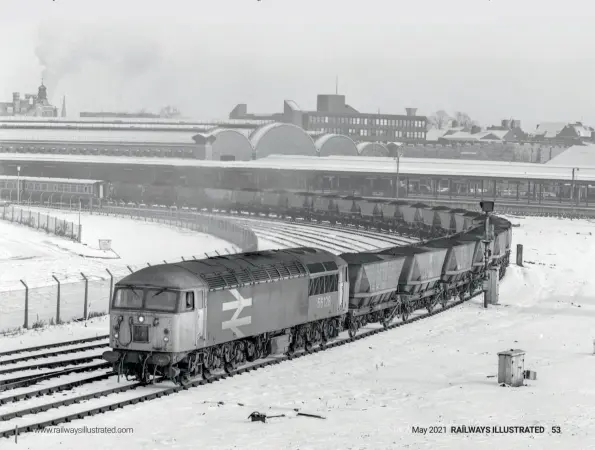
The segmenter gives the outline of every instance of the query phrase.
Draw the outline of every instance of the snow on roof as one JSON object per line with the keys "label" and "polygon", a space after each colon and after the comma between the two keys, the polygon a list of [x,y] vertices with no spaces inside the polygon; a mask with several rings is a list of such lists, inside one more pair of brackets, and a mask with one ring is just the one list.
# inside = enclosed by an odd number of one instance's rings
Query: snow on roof
{"label": "snow on roof", "polygon": [[568,148],[544,164],[549,165],[569,167],[577,167],[582,169],[584,167],[595,167],[595,145],[576,145]]}
{"label": "snow on roof", "polygon": [[569,124],[562,122],[543,122],[538,125],[532,134],[549,138],[554,138]]}
{"label": "snow on roof", "polygon": [[450,131],[447,129],[438,129],[432,128],[426,132],[426,141],[436,141],[440,138],[444,136],[447,131]]}
{"label": "snow on roof", "polygon": [[[174,158],[161,158],[145,157],[141,158],[93,155],[32,154],[0,153],[0,161],[73,162],[87,165],[94,164],[109,164],[135,166],[240,168],[249,169],[289,170],[296,171],[319,171],[349,174],[385,174],[391,177],[396,171],[396,159],[388,157],[332,156],[325,157],[307,156],[271,155],[264,158],[248,161],[215,161]],[[507,179],[564,180],[572,180],[572,171],[566,166],[546,164],[471,160],[403,157],[400,160],[400,173],[404,175],[479,178],[484,177]],[[595,181],[595,166],[581,167],[581,179],[585,181]]]}
{"label": "snow on roof", "polygon": [[2,116],[0,119],[0,126],[19,127],[28,127],[35,126],[53,128],[74,127],[81,126],[98,128],[115,127],[129,128],[134,127],[150,128],[158,126],[174,127],[192,127],[209,125],[214,126],[252,125],[256,127],[272,122],[272,120],[250,119],[225,119],[201,120],[179,119],[153,118],[129,118],[99,117],[83,117],[75,119],[69,118],[52,117]]}
{"label": "snow on roof", "polygon": [[82,179],[60,178],[33,177],[23,176],[12,176],[0,175],[0,181],[14,181],[18,180],[35,182],[50,183],[50,182],[68,184],[93,184],[98,183],[103,181],[99,180]]}
{"label": "snow on roof", "polygon": [[69,143],[74,142],[144,143],[186,144],[191,145],[196,145],[192,138],[198,132],[194,131],[133,131],[115,130],[45,129],[41,130],[24,128],[26,129],[0,129],[0,142],[4,141],[39,142],[65,142]]}

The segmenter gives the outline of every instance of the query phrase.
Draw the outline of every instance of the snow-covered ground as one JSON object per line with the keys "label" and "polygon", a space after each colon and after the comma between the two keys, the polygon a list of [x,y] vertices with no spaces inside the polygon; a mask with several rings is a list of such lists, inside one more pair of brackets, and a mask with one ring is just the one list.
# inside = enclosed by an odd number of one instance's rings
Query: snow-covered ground
{"label": "snow-covered ground", "polygon": [[[510,218],[521,226],[513,230],[513,246],[524,244],[525,267],[511,265],[500,287],[500,305],[484,310],[479,298],[445,313],[338,348],[198,388],[180,394],[63,425],[67,428],[86,427],[134,427],[133,434],[28,434],[19,436],[18,445],[12,440],[0,441],[1,448],[97,450],[111,447],[137,449],[171,448],[180,449],[337,449],[534,448],[538,449],[595,448],[595,392],[589,376],[595,365],[593,352],[595,304],[595,278],[590,278],[595,251],[594,223],[540,218]],[[2,347],[8,349],[107,333],[107,318],[97,318],[85,325],[70,324],[0,340]],[[537,371],[537,379],[520,388],[500,387],[497,383],[497,352],[517,347],[526,351],[525,369]],[[453,434],[450,426],[544,426],[545,434]],[[447,426],[447,433],[421,435],[412,433],[412,426]],[[253,411],[286,416],[270,419],[267,424],[247,420]],[[325,416],[324,420],[295,415],[293,409]],[[552,426],[559,426],[561,434],[552,433]]]}
{"label": "snow-covered ground", "polygon": [[[80,219],[83,228],[82,243],[78,243],[18,224],[0,221],[0,332],[23,324],[25,295],[24,287],[19,280],[24,280],[29,287],[30,325],[39,319],[49,321],[56,311],[57,282],[51,276],[55,276],[61,281],[61,320],[67,320],[73,317],[82,317],[83,311],[84,285],[81,272],[90,278],[88,294],[91,301],[90,312],[106,312],[110,284],[108,270],[117,278],[129,273],[128,265],[133,271],[149,264],[180,261],[184,258],[211,256],[217,252],[236,252],[236,246],[212,236],[163,224],[117,217],[92,215],[83,212]],[[78,213],[40,209],[40,212],[78,223]],[[111,239],[113,252],[100,251],[98,239]]]}

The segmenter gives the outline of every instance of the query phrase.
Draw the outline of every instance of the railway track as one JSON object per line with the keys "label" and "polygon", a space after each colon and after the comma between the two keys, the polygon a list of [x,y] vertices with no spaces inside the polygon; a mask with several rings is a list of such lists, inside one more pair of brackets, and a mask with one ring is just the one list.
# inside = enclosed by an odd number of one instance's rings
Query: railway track
{"label": "railway track", "polygon": [[222,216],[233,219],[249,222],[269,222],[284,223],[290,225],[319,229],[323,230],[342,231],[358,236],[370,239],[386,241],[389,245],[400,245],[413,243],[419,240],[413,237],[405,236],[395,233],[387,231],[368,231],[352,226],[341,224],[331,225],[322,223],[322,224],[301,220],[291,221],[285,218],[277,216],[267,216],[263,215],[253,216],[249,216],[243,213],[237,214],[217,212],[212,212],[211,214]]}
{"label": "railway track", "polygon": [[[65,423],[135,404],[174,394],[196,387],[222,380],[286,361],[300,358],[310,354],[325,351],[393,329],[442,313],[475,297],[482,294],[481,290],[462,300],[451,301],[444,307],[425,313],[409,317],[407,321],[395,322],[389,325],[386,329],[380,327],[370,330],[362,329],[352,338],[348,337],[347,330],[342,333],[344,337],[326,345],[316,347],[309,351],[305,351],[289,356],[274,357],[264,361],[243,366],[230,374],[215,374],[208,380],[199,379],[191,382],[185,386],[150,385],[142,387],[142,393],[118,401],[73,412],[49,419],[20,425],[12,424],[0,432],[0,437],[10,437],[15,435]],[[22,417],[36,415],[49,410],[56,409],[95,399],[134,392],[142,386],[138,383],[131,383],[123,386],[119,386],[66,399],[45,404],[36,405],[2,414],[0,414],[0,422],[9,422]],[[101,375],[23,394],[10,396],[0,401],[0,406],[10,401],[17,402],[73,389],[84,384],[106,380],[116,375],[111,371]]]}
{"label": "railway track", "polygon": [[[267,230],[271,230],[280,233],[288,233],[292,235],[304,236],[315,241],[320,248],[321,243],[328,242],[328,235],[332,234],[337,247],[341,246],[342,250],[353,251],[368,251],[376,249],[383,248],[383,245],[377,245],[383,243],[387,246],[403,244],[403,242],[393,242],[383,239],[383,236],[371,237],[365,240],[355,234],[351,233],[348,229],[340,230],[336,228],[322,229],[314,233],[315,227],[310,227],[308,223],[304,225],[284,224],[275,222],[257,221],[242,219],[235,220],[242,225],[247,226],[254,231],[262,229]],[[301,231],[306,227],[310,228],[307,233]],[[375,243],[369,242],[374,240]]]}
{"label": "railway track", "polygon": [[[79,347],[49,352],[36,355],[24,356],[16,358],[4,360],[0,360],[0,367],[5,365],[14,364],[27,361],[52,357],[59,356],[66,354],[76,353],[81,352],[107,347],[110,343],[106,342],[99,344],[94,344],[89,346]],[[2,369],[0,369],[0,374],[3,374]]]}
{"label": "railway track", "polygon": [[108,369],[112,366],[108,361],[93,365],[86,365],[82,367],[77,367],[41,374],[28,375],[10,379],[0,380],[0,393],[5,391],[17,389],[26,387],[40,383],[40,382],[72,374],[75,374],[97,370],[105,368]]}
{"label": "railway track", "polygon": [[39,346],[25,348],[21,348],[2,352],[0,352],[0,357],[11,356],[11,355],[29,352],[33,352],[43,350],[63,347],[98,341],[101,340],[105,340],[109,338],[109,335],[102,335],[95,337],[55,343]]}

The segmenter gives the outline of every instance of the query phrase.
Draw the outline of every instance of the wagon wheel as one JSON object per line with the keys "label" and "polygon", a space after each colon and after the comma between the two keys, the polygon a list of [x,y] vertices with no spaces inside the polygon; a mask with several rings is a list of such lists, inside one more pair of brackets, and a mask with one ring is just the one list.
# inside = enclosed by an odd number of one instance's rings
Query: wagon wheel
{"label": "wagon wheel", "polygon": [[387,329],[390,323],[394,318],[397,312],[398,308],[399,307],[396,307],[392,309],[386,309],[384,312],[384,316],[381,321],[382,325],[383,325],[384,329]]}
{"label": "wagon wheel", "polygon": [[433,295],[427,298],[426,301],[426,308],[428,312],[428,313],[432,313],[433,310],[437,303],[438,303],[439,297],[439,296],[443,294],[436,294],[438,295]]}
{"label": "wagon wheel", "polygon": [[408,320],[410,313],[410,307],[408,303],[402,303],[401,306],[401,311],[402,321],[405,322]]}
{"label": "wagon wheel", "polygon": [[358,322],[356,318],[352,317],[351,316],[349,323],[348,331],[349,335],[350,338],[354,338],[357,333],[358,329]]}
{"label": "wagon wheel", "polygon": [[445,309],[447,305],[451,292],[449,291],[444,291],[441,295],[440,300],[442,308]]}

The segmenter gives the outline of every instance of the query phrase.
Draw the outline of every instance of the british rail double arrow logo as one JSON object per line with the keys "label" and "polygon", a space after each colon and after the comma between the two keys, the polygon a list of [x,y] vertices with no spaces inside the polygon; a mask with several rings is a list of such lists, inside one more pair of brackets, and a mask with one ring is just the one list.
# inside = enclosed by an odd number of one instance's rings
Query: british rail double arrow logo
{"label": "british rail double arrow logo", "polygon": [[222,304],[222,310],[225,311],[236,310],[230,320],[222,322],[222,330],[229,329],[239,338],[246,336],[240,331],[238,327],[251,324],[251,316],[249,316],[238,318],[244,309],[244,308],[252,306],[252,298],[244,298],[237,289],[233,289],[228,291],[235,299],[235,301],[226,302]]}

